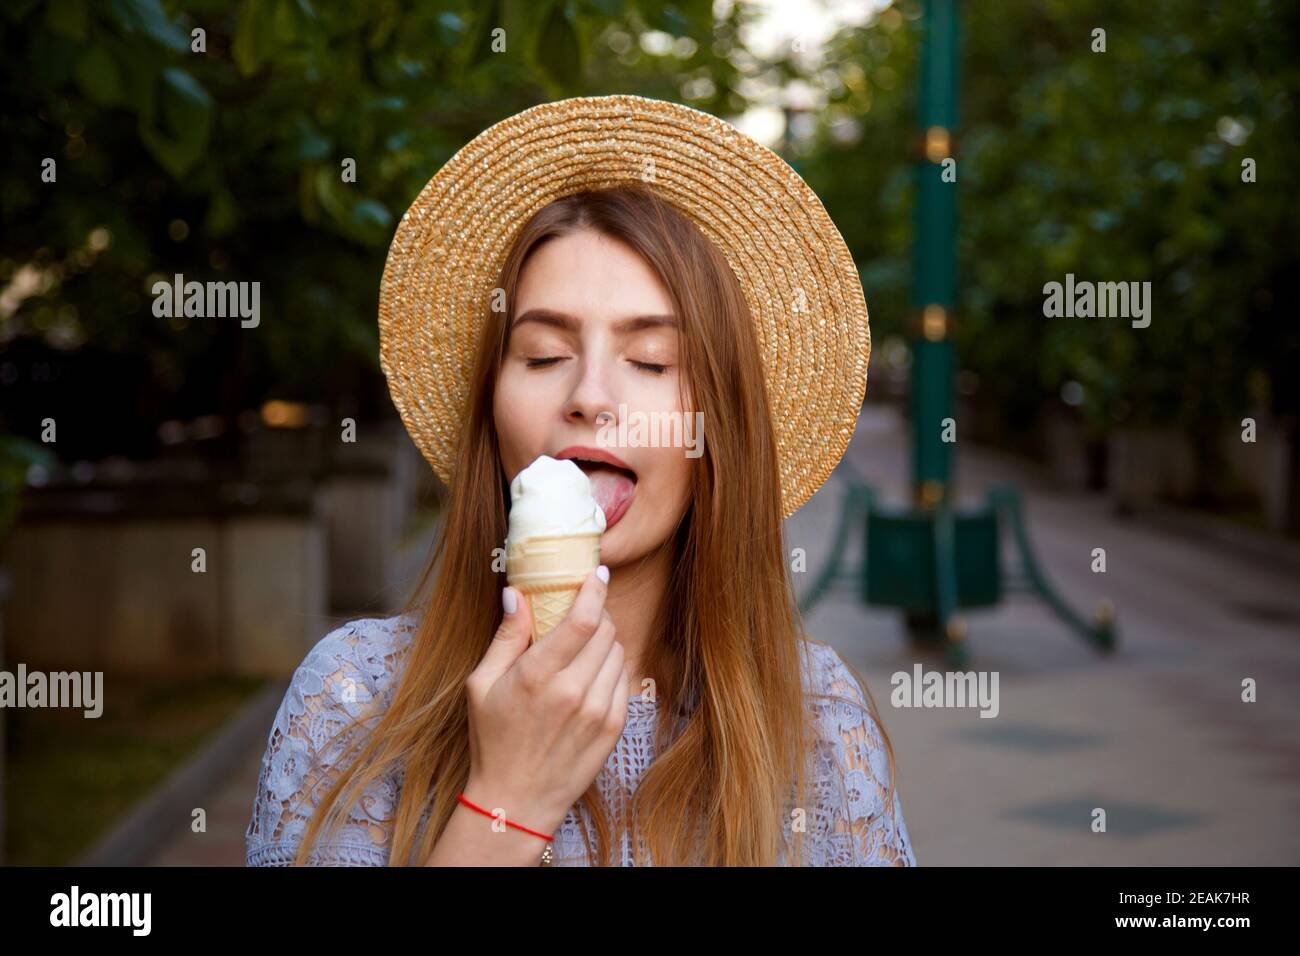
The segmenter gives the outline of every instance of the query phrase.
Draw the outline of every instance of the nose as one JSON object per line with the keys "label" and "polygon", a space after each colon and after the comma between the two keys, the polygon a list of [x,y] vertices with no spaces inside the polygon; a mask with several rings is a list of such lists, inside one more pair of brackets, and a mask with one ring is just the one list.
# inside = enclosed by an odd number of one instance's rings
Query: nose
{"label": "nose", "polygon": [[576,424],[589,424],[597,427],[615,422],[617,404],[610,383],[610,378],[606,363],[589,351],[579,362],[579,377],[565,405],[564,412],[567,421]]}

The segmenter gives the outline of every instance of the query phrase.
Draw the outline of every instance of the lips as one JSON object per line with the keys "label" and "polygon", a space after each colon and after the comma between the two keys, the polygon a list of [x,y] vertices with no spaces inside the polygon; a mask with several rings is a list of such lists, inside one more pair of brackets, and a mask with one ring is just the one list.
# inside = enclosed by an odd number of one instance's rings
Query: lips
{"label": "lips", "polygon": [[587,475],[591,484],[593,495],[605,516],[607,531],[615,525],[626,512],[634,495],[637,482],[636,473],[617,457],[601,449],[574,446],[566,449],[554,456],[558,459],[570,459]]}

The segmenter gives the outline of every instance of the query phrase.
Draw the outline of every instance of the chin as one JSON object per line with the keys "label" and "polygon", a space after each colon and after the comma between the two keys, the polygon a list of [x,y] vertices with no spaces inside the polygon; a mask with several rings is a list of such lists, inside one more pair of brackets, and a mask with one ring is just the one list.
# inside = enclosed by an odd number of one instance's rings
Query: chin
{"label": "chin", "polygon": [[601,562],[612,569],[624,559],[626,548],[624,542],[626,525],[620,521],[614,528],[603,533],[601,539],[600,556]]}
{"label": "chin", "polygon": [[635,560],[651,550],[646,544],[646,536],[643,529],[637,526],[636,521],[626,514],[621,521],[601,536],[601,561],[612,569],[621,564],[625,564]]}

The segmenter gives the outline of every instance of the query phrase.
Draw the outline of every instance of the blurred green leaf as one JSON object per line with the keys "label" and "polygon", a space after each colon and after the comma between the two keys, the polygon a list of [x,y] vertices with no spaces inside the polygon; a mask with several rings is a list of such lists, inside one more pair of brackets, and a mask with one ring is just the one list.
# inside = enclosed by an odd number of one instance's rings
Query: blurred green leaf
{"label": "blurred green leaf", "polygon": [[386,236],[394,218],[385,205],[373,199],[363,199],[352,206],[350,217],[358,237],[371,241],[381,240]]}
{"label": "blurred green leaf", "polygon": [[305,117],[300,116],[295,118],[294,127],[294,139],[296,143],[295,155],[302,162],[316,162],[328,156],[331,149],[331,144],[329,140],[320,134],[313,124]]}
{"label": "blurred green leaf", "polygon": [[622,12],[625,6],[625,0],[583,0],[584,4],[593,11],[608,18],[615,18]]}
{"label": "blurred green leaf", "polygon": [[394,0],[383,0],[374,7],[378,11],[369,30],[368,45],[371,49],[377,49],[382,47],[386,44],[400,20],[400,10]]}
{"label": "blurred green leaf", "polygon": [[162,75],[167,89],[176,95],[170,98],[177,111],[176,118],[177,122],[188,122],[195,118],[196,112],[210,113],[212,106],[212,98],[199,82],[190,74],[178,68],[168,68],[163,71]]}
{"label": "blurred green leaf", "polygon": [[236,66],[243,75],[251,76],[269,56],[272,49],[271,38],[273,34],[274,11],[270,6],[269,0],[242,0],[237,15],[231,51]]}
{"label": "blurred green leaf", "polygon": [[177,68],[168,68],[162,72],[158,95],[153,109],[141,117],[140,133],[142,141],[162,166],[175,177],[180,177],[202,156],[208,143],[213,123],[213,100],[201,84],[189,74]]}
{"label": "blurred green leaf", "polygon": [[[493,30],[501,26],[501,0],[487,0],[476,14],[473,27],[473,37],[469,47],[469,55],[465,64],[466,69],[472,69],[489,59],[493,54],[491,47]],[[509,50],[509,40],[507,36],[507,53]]]}
{"label": "blurred green leaf", "polygon": [[534,49],[537,62],[562,89],[569,90],[577,86],[583,75],[582,51],[570,4],[565,0],[553,0],[547,12]]}
{"label": "blurred green leaf", "polygon": [[316,168],[313,176],[314,197],[326,214],[338,224],[346,226],[348,217],[347,204],[339,172],[335,167],[327,165]]}
{"label": "blurred green leaf", "polygon": [[231,191],[222,187],[213,193],[209,206],[204,228],[209,237],[219,239],[231,233],[239,223],[238,208]]}
{"label": "blurred green leaf", "polygon": [[158,0],[111,0],[111,5],[119,23],[129,32],[137,32],[145,34],[161,44],[177,52],[189,52],[190,37],[168,17]]}
{"label": "blurred green leaf", "polygon": [[53,32],[81,41],[86,39],[89,16],[87,0],[49,0],[46,6],[46,22]]}
{"label": "blurred green leaf", "polygon": [[297,0],[273,0],[274,5],[272,17],[273,29],[277,47],[291,47],[297,40],[299,35],[300,23],[299,11],[297,7]]}
{"label": "blurred green leaf", "polygon": [[74,73],[77,82],[83,93],[92,101],[102,106],[113,106],[122,102],[124,93],[122,79],[115,61],[103,46],[93,45],[78,60]]}

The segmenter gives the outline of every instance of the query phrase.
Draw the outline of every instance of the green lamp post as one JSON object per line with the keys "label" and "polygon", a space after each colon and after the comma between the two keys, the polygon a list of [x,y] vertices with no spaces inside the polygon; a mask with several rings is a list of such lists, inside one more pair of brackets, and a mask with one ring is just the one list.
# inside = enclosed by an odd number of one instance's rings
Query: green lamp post
{"label": "green lamp post", "polygon": [[[879,505],[870,487],[851,476],[830,560],[799,604],[804,614],[833,586],[844,583],[859,587],[865,604],[900,608],[914,642],[943,645],[948,662],[956,666],[968,660],[965,624],[958,609],[996,606],[1010,589],[1023,589],[1038,595],[1076,632],[1102,650],[1114,647],[1113,611],[1106,603],[1091,622],[1079,616],[1054,590],[1032,554],[1018,491],[1010,486],[995,487],[979,507],[959,510],[953,496],[954,449],[958,427],[954,411],[953,386],[956,363],[951,333],[957,299],[957,182],[955,153],[960,69],[960,0],[926,0],[924,12],[918,107],[919,130],[911,158],[915,165],[914,250],[911,393],[911,502],[901,510]],[[849,534],[865,533],[862,567],[846,570],[842,565]],[[1015,568],[1004,568],[1001,555],[1003,533],[1009,535],[1020,560]]]}

